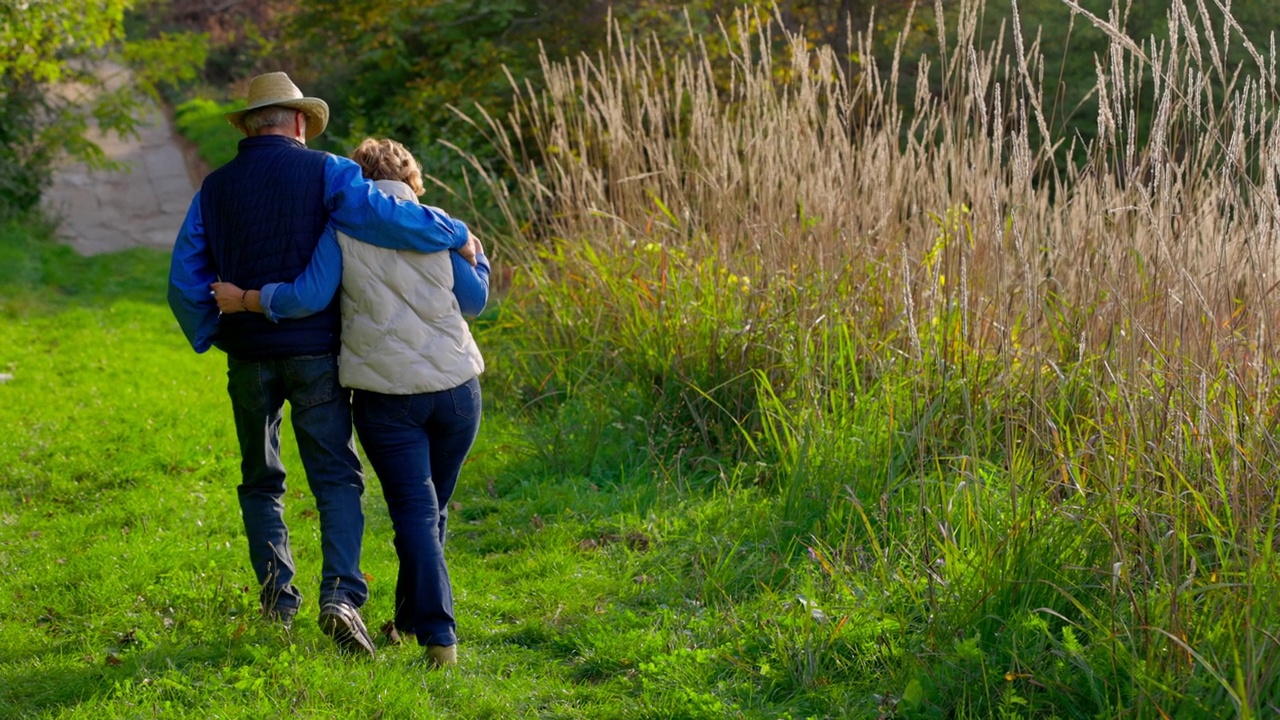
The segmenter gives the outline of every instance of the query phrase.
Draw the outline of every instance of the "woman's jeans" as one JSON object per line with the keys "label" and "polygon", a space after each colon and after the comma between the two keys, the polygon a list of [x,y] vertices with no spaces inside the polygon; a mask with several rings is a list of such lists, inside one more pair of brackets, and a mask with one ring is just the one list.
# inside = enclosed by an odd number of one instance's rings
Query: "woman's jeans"
{"label": "woman's jeans", "polygon": [[318,509],[323,560],[320,603],[343,601],[360,608],[367,598],[367,585],[359,566],[364,522],[360,501],[364,486],[361,466],[355,452],[350,414],[350,392],[338,384],[336,354],[249,361],[228,358],[228,385],[241,453],[242,482],[238,490],[252,566],[258,578],[263,613],[286,620],[294,616],[302,597],[293,583],[295,571],[284,514],[285,470],[279,454],[283,403],[290,402],[292,423],[306,477]]}
{"label": "woman's jeans", "polygon": [[355,389],[353,401],[354,422],[361,443],[381,483],[394,529],[394,542],[399,561],[394,625],[398,630],[415,633],[420,645],[452,645],[457,642],[450,581],[444,555],[448,507],[463,463],[476,438],[481,416],[481,395],[478,379],[474,378],[450,390],[410,395],[390,395]]}

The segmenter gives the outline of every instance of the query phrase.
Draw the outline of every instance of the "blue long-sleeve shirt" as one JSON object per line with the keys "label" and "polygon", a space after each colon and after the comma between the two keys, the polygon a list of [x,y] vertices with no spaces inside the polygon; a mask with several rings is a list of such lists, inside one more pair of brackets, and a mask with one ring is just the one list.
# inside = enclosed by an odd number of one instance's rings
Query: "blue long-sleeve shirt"
{"label": "blue long-sleeve shirt", "polygon": [[[330,226],[361,240],[384,248],[432,252],[460,248],[467,243],[469,235],[465,224],[434,208],[396,199],[382,192],[363,176],[359,165],[347,158],[329,154],[325,164],[325,200]],[[186,337],[196,352],[203,353],[211,347],[217,333],[219,312],[209,286],[218,279],[201,215],[200,196],[197,192],[175,241],[169,276],[168,302]]]}
{"label": "blue long-sleeve shirt", "polygon": [[[342,269],[342,255],[334,227],[330,225],[326,228],[306,269],[291,283],[269,283],[261,289],[260,303],[268,319],[275,321],[284,318],[299,318],[315,313],[328,306],[341,283]],[[483,253],[477,254],[475,268],[458,253],[450,252],[454,282],[453,291],[462,314],[471,317],[479,315],[484,309],[488,297],[490,270],[489,262]]]}

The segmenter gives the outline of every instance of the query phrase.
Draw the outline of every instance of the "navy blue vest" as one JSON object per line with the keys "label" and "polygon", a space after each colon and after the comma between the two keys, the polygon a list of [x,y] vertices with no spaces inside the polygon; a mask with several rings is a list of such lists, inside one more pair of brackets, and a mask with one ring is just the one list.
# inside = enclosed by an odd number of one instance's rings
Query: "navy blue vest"
{"label": "navy blue vest", "polygon": [[[270,282],[292,282],[306,267],[329,217],[325,202],[325,153],[306,148],[301,142],[281,136],[269,135],[242,139],[236,158],[206,177],[201,190],[201,212],[206,236],[218,277],[246,289],[258,289]],[[340,316],[337,296],[326,309],[309,317],[272,323],[261,314],[244,312],[221,316],[215,345],[238,360],[256,360],[337,352],[339,345]]]}

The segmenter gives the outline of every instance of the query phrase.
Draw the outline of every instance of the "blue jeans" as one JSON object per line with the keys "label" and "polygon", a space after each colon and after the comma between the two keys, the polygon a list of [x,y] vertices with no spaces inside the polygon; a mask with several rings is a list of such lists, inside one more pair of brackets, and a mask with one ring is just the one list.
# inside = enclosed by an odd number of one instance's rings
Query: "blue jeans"
{"label": "blue jeans", "polygon": [[280,457],[280,430],[284,401],[291,405],[291,420],[307,479],[319,513],[323,560],[319,602],[344,601],[360,608],[367,598],[367,585],[359,566],[364,520],[360,502],[364,487],[362,469],[354,448],[350,410],[350,393],[337,382],[337,355],[318,355],[249,362],[228,358],[228,385],[242,458],[239,498],[251,559],[261,589],[260,599],[264,612],[291,616],[300,606],[302,595],[292,583],[295,572],[284,515],[285,469]]}
{"label": "blue jeans", "polygon": [[354,393],[354,422],[360,441],[381,483],[394,529],[394,543],[399,560],[394,623],[398,630],[416,633],[420,645],[452,645],[457,642],[451,587],[444,552],[449,505],[463,463],[477,435],[481,417],[481,392],[476,378],[449,390],[411,395],[388,395],[356,389]]}

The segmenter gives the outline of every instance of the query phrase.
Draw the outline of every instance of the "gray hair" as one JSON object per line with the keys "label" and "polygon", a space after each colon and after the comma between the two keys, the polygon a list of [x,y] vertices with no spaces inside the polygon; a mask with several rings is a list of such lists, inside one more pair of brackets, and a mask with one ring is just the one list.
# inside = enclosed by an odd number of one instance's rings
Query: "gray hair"
{"label": "gray hair", "polygon": [[278,106],[268,106],[247,112],[242,119],[243,125],[249,136],[257,135],[265,128],[287,128],[291,126],[297,113],[302,112],[293,108]]}

